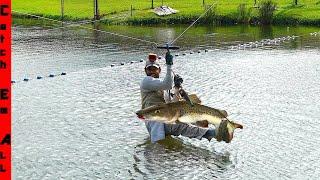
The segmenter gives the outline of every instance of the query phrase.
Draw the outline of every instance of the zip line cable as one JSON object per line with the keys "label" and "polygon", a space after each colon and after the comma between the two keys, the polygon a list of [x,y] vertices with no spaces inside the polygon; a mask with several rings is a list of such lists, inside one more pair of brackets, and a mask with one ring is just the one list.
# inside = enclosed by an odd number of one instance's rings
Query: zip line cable
{"label": "zip line cable", "polygon": [[[151,41],[141,39],[134,37],[129,36],[116,33],[106,31],[97,29],[84,26],[80,24],[80,25],[76,26],[79,27],[95,31],[108,34],[117,36],[121,37],[135,40],[143,42],[152,44],[156,46],[158,45],[158,43]],[[54,22],[65,23],[65,22],[58,20],[53,19],[44,17],[31,14],[27,13],[18,12],[18,11],[13,10],[11,11],[19,14],[28,15],[26,16],[36,17],[42,19],[49,20]],[[73,23],[68,23],[71,24]]]}
{"label": "zip line cable", "polygon": [[[179,36],[169,43],[166,44],[169,46],[170,46],[181,37],[183,36],[185,32],[189,30],[194,24],[208,12],[213,6],[217,4],[217,3],[218,2],[214,3],[202,14],[191,24],[182,32]],[[160,50],[160,51],[162,50],[162,52],[166,51],[163,49]]]}
{"label": "zip line cable", "polygon": [[[95,31],[108,34],[117,36],[121,37],[135,40],[152,44],[153,44],[154,49],[157,45],[158,47],[158,43],[151,41],[146,40],[138,38],[120,34],[106,31],[101,30],[94,28],[83,26],[83,24],[92,23],[100,21],[101,20],[87,21],[83,23],[77,24],[65,22],[58,20],[53,19],[40,16],[32,14],[20,12],[18,11],[12,10],[12,12],[38,18],[60,23],[65,24],[67,24],[70,25],[66,27],[70,27],[79,27]],[[182,32],[179,36],[169,43],[169,45],[171,45],[181,37],[183,36],[185,32],[189,30],[194,24],[208,12],[216,3],[214,3],[190,25]],[[65,27],[57,27],[59,28],[54,28],[46,30],[46,31],[50,31],[58,29],[62,29],[67,28]]]}
{"label": "zip line cable", "polygon": [[63,26],[55,28],[53,28],[45,30],[43,31],[49,32],[54,30],[63,29],[71,27],[76,27],[87,24],[91,23],[95,23],[103,20],[101,20],[100,18],[100,20],[96,20],[92,21],[93,20],[86,21],[79,23],[65,23],[69,25],[65,26]]}
{"label": "zip line cable", "polygon": [[182,36],[183,36],[185,32],[189,30],[194,24],[208,12],[216,3],[214,3],[202,14],[190,25],[188,25],[190,26],[186,28],[179,36],[169,43],[169,45],[171,45],[176,41]]}
{"label": "zip line cable", "polygon": [[[53,30],[63,29],[71,27],[77,27],[81,25],[92,23],[95,23],[103,20],[93,20],[95,21],[90,20],[88,21],[84,21],[80,23],[75,23],[63,22],[63,24],[67,24],[67,26],[56,27],[43,30],[42,31],[46,32],[55,31]],[[18,28],[21,29],[23,28]],[[28,29],[30,28],[25,28]]]}
{"label": "zip line cable", "polygon": [[[153,44],[153,47],[155,47],[159,44],[158,43],[151,41],[141,39],[134,37],[129,36],[115,33],[110,32],[97,29],[84,26],[82,25],[92,22],[92,23],[97,22],[102,20],[88,21],[84,23],[77,24],[65,22],[59,20],[55,20],[53,19],[35,15],[27,13],[23,13],[18,11],[12,10],[12,12],[38,18],[43,19],[50,20],[50,21],[62,23],[69,24],[67,27],[79,27],[87,29],[92,30],[99,32],[117,36],[135,40],[148,43]],[[216,3],[214,3],[202,14],[190,25],[182,32],[179,36],[169,43],[169,45],[171,45],[181,37],[183,36],[185,32],[189,30],[194,24],[208,12]],[[60,29],[67,28],[65,27],[57,27],[59,28],[55,28],[47,30],[48,31],[54,30],[56,29]]]}
{"label": "zip line cable", "polygon": [[[57,29],[61,29],[69,27],[79,27],[95,31],[112,35],[130,39],[143,42],[152,44],[152,47],[157,49],[158,43],[151,41],[146,40],[138,38],[120,34],[106,31],[98,29],[85,26],[83,24],[98,22],[102,20],[91,20],[82,22],[79,24],[75,23],[65,22],[58,20],[53,19],[40,16],[32,14],[20,12],[18,11],[12,10],[12,12],[38,18],[60,23],[64,24],[68,24],[68,26],[61,27],[44,30],[47,31],[51,31]],[[194,24],[208,12],[216,3],[214,3],[202,14],[190,25],[176,38],[168,44],[169,46],[171,45],[184,35]],[[157,52],[165,51],[164,49],[159,49],[159,51]],[[301,35],[297,37],[302,37],[307,35]],[[311,32],[310,35],[312,34]]]}

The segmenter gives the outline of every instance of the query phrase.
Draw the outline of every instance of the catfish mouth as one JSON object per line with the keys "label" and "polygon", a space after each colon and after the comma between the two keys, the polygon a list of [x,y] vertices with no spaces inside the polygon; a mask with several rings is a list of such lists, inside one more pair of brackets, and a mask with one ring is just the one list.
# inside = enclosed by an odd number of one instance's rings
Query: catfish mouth
{"label": "catfish mouth", "polygon": [[231,134],[229,131],[228,135],[224,141],[227,143],[230,143],[233,138],[233,134],[235,133],[231,132]]}
{"label": "catfish mouth", "polygon": [[137,112],[136,113],[136,114],[138,118],[143,120],[144,119],[146,118],[140,113],[140,111],[139,111]]}
{"label": "catfish mouth", "polygon": [[234,132],[226,132],[221,134],[223,135],[219,138],[221,139],[217,138],[217,140],[220,141],[218,142],[223,141],[227,143],[230,143],[234,136]]}

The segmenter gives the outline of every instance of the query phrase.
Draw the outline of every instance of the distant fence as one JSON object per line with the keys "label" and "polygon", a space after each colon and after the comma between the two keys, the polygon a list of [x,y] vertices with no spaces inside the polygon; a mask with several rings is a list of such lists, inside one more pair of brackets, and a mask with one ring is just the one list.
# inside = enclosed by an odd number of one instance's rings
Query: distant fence
{"label": "distant fence", "polygon": [[[227,10],[236,10],[241,3],[247,4],[247,7],[255,7],[263,0],[185,0],[183,1],[171,0],[103,0],[32,0],[28,1],[24,0],[15,0],[12,2],[14,10],[19,11],[40,15],[60,17],[60,19],[66,19],[70,18],[75,19],[98,19],[104,16],[112,17],[112,15],[125,17],[134,16],[136,10],[146,10],[163,5],[167,5],[173,7],[174,9],[181,10],[185,12],[193,12],[193,10],[203,10],[204,5],[208,4],[217,3],[218,9]],[[285,8],[285,7],[297,4],[303,6],[320,7],[320,0],[273,0],[277,3],[278,7]]]}

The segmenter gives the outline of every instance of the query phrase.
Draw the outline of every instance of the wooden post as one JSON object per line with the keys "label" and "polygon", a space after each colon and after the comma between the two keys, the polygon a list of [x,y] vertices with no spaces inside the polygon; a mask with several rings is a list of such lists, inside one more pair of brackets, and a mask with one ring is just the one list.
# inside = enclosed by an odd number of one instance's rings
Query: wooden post
{"label": "wooden post", "polygon": [[152,0],[151,9],[155,8],[154,7],[154,0]]}
{"label": "wooden post", "polygon": [[61,18],[63,21],[64,17],[64,0],[61,0]]}
{"label": "wooden post", "polygon": [[94,0],[94,20],[99,20],[100,19],[98,5],[98,0]]}

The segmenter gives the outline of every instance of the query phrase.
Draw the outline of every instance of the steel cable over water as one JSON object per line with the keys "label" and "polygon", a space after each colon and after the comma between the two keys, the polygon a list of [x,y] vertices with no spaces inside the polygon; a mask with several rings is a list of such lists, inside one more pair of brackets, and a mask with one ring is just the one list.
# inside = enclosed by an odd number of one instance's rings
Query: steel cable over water
{"label": "steel cable over water", "polygon": [[[185,32],[189,30],[195,23],[209,11],[209,10],[218,2],[214,3],[202,14],[192,23],[176,38],[172,41],[167,43],[169,46],[173,45],[173,43],[179,39],[179,38],[183,36]],[[163,54],[166,50],[161,49],[157,52],[161,52],[161,50]]]}
{"label": "steel cable over water", "polygon": [[91,23],[96,23],[101,21],[103,20],[88,20],[90,21],[86,21],[79,23],[65,23],[69,25],[65,26],[63,26],[55,28],[47,29],[42,31],[48,32],[60,29],[63,29],[71,27],[79,27],[79,26]]}
{"label": "steel cable over water", "polygon": [[[20,14],[22,14],[28,16],[34,17],[61,23],[69,24],[71,26],[66,26],[69,27],[79,27],[95,31],[117,36],[121,37],[135,40],[152,44],[153,49],[154,48],[159,45],[158,44],[158,43],[151,41],[146,40],[138,38],[120,34],[115,33],[101,30],[84,26],[81,24],[86,24],[92,22],[92,23],[97,22],[102,20],[92,21],[88,21],[84,23],[76,24],[53,19],[40,16],[32,14],[20,12],[18,11],[13,10],[11,11]],[[214,3],[202,14],[190,25],[182,32],[179,36],[169,43],[169,45],[171,45],[181,37],[183,36],[185,32],[189,30],[194,24],[208,12],[216,3]],[[59,28],[54,28],[46,31],[50,31],[56,29],[62,29],[66,27],[57,27]]]}
{"label": "steel cable over water", "polygon": [[[68,24],[70,26],[66,26],[60,27],[44,30],[45,31],[49,31],[59,29],[63,29],[69,27],[79,27],[95,31],[108,34],[117,36],[121,37],[135,40],[152,44],[152,47],[155,47],[159,45],[157,42],[151,41],[146,40],[130,36],[120,34],[106,31],[88,27],[82,25],[85,24],[98,22],[103,20],[91,20],[80,23],[74,23],[66,22],[49,18],[44,17],[32,14],[20,12],[18,11],[12,10],[12,12],[38,18],[47,20],[64,24]],[[217,2],[215,2],[202,14],[191,24],[176,38],[168,44],[171,45],[174,43],[186,33],[193,25],[209,11]],[[316,32],[314,33],[310,33],[310,35],[315,36],[320,32]],[[298,36],[300,37],[304,36],[302,35]]]}
{"label": "steel cable over water", "polygon": [[[71,27],[79,27],[77,26],[91,23],[96,23],[104,20],[102,19],[98,20],[88,20],[81,22],[76,23],[61,21],[62,25],[61,27],[57,27],[43,30],[41,31],[47,32],[59,29],[63,29]],[[57,21],[53,19],[52,19],[39,16],[35,15],[31,15],[30,13],[30,16],[40,18],[46,18],[44,19],[49,20],[53,21],[51,20]],[[19,29],[31,29],[29,28],[16,28]],[[64,26],[64,24],[67,24],[67,26]]]}
{"label": "steel cable over water", "polygon": [[202,17],[210,10],[211,10],[211,8],[217,3],[213,3],[207,10],[196,19],[193,23],[189,25],[190,26],[186,28],[179,36],[169,43],[169,45],[171,45],[181,37],[183,36],[185,32],[189,30],[198,20]]}
{"label": "steel cable over water", "polygon": [[[77,27],[81,27],[82,28],[91,30],[112,35],[118,36],[121,37],[135,40],[143,42],[152,44],[156,46],[159,44],[155,42],[142,39],[141,39],[134,37],[129,36],[116,33],[106,31],[97,29],[84,26],[80,24],[79,26],[79,23]],[[53,19],[40,16],[35,15],[33,14],[25,13],[13,10],[11,11],[19,14],[22,14],[28,16],[34,17],[42,19],[49,20],[54,22],[65,23],[65,22],[58,20]],[[72,23],[67,23],[70,24],[74,24]]]}

